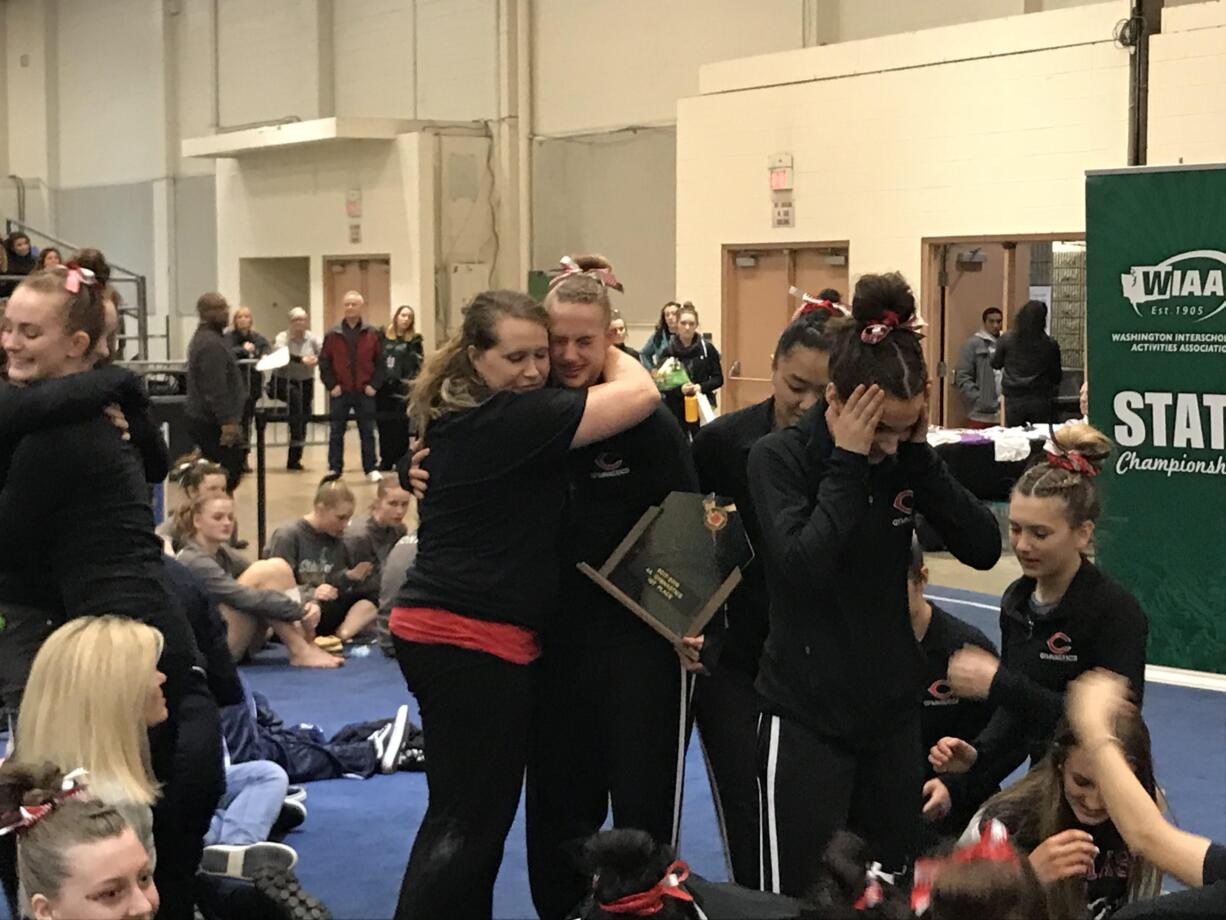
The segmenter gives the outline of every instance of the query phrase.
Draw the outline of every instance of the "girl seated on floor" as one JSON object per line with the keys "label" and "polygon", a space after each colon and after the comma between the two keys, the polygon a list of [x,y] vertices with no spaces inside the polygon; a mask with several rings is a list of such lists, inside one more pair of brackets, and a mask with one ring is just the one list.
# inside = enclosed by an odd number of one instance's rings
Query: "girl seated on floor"
{"label": "girl seated on floor", "polygon": [[9,761],[0,766],[0,832],[17,834],[17,872],[21,880],[20,915],[35,920],[56,920],[60,918],[93,918],[97,920],[152,920],[161,902],[153,878],[152,857],[136,832],[118,809],[91,796],[81,777],[67,777],[53,764],[30,765]]}
{"label": "girl seated on floor", "polygon": [[384,566],[392,549],[409,531],[404,522],[412,503],[412,494],[402,488],[397,478],[385,477],[378,484],[375,498],[370,508],[369,515],[350,521],[343,539],[349,558],[355,562],[370,561],[374,568],[373,578],[381,579]]}
{"label": "girl seated on floor", "polygon": [[263,647],[269,627],[286,646],[291,666],[333,669],[344,662],[314,645],[315,631],[321,616],[317,602],[301,600],[293,571],[284,559],[276,558],[249,563],[226,546],[233,531],[233,499],[223,495],[203,494],[195,500],[183,523],[187,536],[177,558],[193,572],[203,589],[218,605],[227,626],[227,643],[234,660],[242,660]]}
{"label": "girl seated on floor", "polygon": [[[962,837],[963,844],[978,840],[982,821],[995,818],[1006,827],[1019,850],[1025,853],[1045,891],[1052,917],[1110,917],[1126,903],[1158,895],[1163,874],[1143,857],[1131,851],[1110,818],[1097,787],[1093,752],[1081,745],[1067,724],[1060,724],[1048,755],[1019,781],[989,799]],[[1137,711],[1131,708],[1118,714],[1115,721],[1115,738],[1146,794],[1156,802],[1162,802],[1154,776],[1149,731]]]}
{"label": "girl seated on floor", "polygon": [[343,481],[328,477],[321,482],[315,494],[312,511],[295,522],[279,527],[271,536],[265,556],[286,561],[292,570],[297,584],[310,591],[312,599],[319,605],[321,616],[316,632],[322,636],[334,636],[337,642],[333,649],[339,651],[341,643],[353,640],[374,622],[377,610],[379,583],[374,562],[353,559],[343,539],[348,524],[353,515],[355,504],[353,493]]}
{"label": "girl seated on floor", "polygon": [[197,451],[178,459],[170,471],[170,481],[178,486],[182,493],[182,501],[156,529],[156,533],[171,545],[173,555],[181,550],[184,544],[191,535],[191,517],[194,504],[199,499],[206,496],[222,497],[228,495],[226,487],[226,471],[220,465],[201,457]]}

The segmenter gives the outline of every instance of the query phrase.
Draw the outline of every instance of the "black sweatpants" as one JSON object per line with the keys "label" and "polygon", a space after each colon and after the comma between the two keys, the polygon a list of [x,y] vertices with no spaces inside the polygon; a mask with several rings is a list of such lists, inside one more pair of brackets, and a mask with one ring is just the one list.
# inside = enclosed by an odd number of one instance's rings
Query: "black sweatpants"
{"label": "black sweatpants", "polygon": [[199,449],[204,458],[219,464],[226,470],[227,482],[227,490],[232,493],[237,487],[242,477],[246,454],[246,446],[230,447],[223,447],[220,442],[221,430],[220,426],[206,420],[187,417],[185,426],[193,442]]}
{"label": "black sweatpants", "polygon": [[395,920],[490,920],[493,888],[502,859],[505,841],[518,806],[523,779],[532,696],[534,667],[513,664],[485,653],[450,646],[413,643],[395,637],[396,656],[409,689],[417,697],[429,750],[426,766],[428,805],[415,839],[402,884]]}
{"label": "black sweatpants", "polygon": [[919,709],[893,724],[880,725],[875,746],[853,748],[838,739],[821,737],[796,721],[763,713],[758,728],[759,783],[761,792],[762,848],[762,881],[764,889],[800,898],[817,882],[823,852],[836,831],[847,828],[869,842],[871,856],[890,872],[907,867],[915,857],[921,836],[923,767]]}
{"label": "black sweatpants", "polygon": [[1020,427],[1027,423],[1037,424],[1048,423],[1054,420],[1054,400],[1046,396],[1006,396],[1004,402],[1006,427]]}
{"label": "black sweatpants", "polygon": [[225,782],[219,711],[202,674],[193,673],[187,686],[174,702],[170,719],[151,734],[151,753],[156,775],[163,785],[161,797],[153,808],[153,832],[157,855],[155,879],[161,898],[158,920],[190,920],[194,916],[196,875],[200,863],[204,836],[225,788]]}
{"label": "black sweatpants", "polygon": [[399,461],[408,451],[410,436],[410,424],[406,412],[406,402],[394,392],[380,390],[376,395],[375,405],[380,457],[379,470],[392,471]]}
{"label": "black sweatpants", "polygon": [[759,888],[760,840],[758,773],[756,738],[760,703],[750,674],[734,667],[717,665],[709,675],[696,678],[692,709],[703,751],[726,853],[731,866],[732,880],[744,887]]}
{"label": "black sweatpants", "polygon": [[526,819],[529,877],[533,900],[541,920],[561,920],[580,902],[591,886],[590,876],[583,871],[579,858],[584,842],[603,827],[611,804],[614,827],[645,830],[662,843],[675,847],[679,830],[689,681],[685,679],[677,653],[666,640],[653,636],[612,648],[551,648],[540,661],[528,764]]}

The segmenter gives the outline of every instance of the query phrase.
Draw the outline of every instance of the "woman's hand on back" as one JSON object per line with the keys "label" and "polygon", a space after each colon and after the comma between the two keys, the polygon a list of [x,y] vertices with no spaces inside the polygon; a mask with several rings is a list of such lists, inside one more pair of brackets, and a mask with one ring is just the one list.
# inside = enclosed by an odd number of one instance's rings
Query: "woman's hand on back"
{"label": "woman's hand on back", "polygon": [[827,425],[834,439],[836,447],[852,453],[868,456],[884,411],[885,391],[875,384],[870,387],[857,386],[845,403],[829,402],[826,413]]}

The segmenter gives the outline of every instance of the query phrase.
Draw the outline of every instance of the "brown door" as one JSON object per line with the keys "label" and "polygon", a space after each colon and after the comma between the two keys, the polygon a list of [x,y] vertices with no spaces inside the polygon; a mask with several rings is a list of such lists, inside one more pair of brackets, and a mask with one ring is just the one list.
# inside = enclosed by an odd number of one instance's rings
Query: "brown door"
{"label": "brown door", "polygon": [[816,297],[823,289],[832,288],[840,292],[843,303],[850,303],[851,293],[848,289],[848,272],[846,252],[841,250],[815,249],[793,249],[795,266],[794,273],[794,286]]}
{"label": "brown door", "polygon": [[765,399],[770,395],[771,360],[778,337],[795,307],[788,294],[790,258],[786,250],[762,250],[758,251],[726,251],[726,276],[723,321],[723,356],[726,383],[723,390],[722,411],[729,412]]}
{"label": "brown door", "polygon": [[848,272],[845,245],[837,248],[815,247],[790,249],[730,250],[725,252],[725,272],[723,326],[723,351],[726,382],[721,409],[726,412],[750,405],[771,396],[771,362],[778,338],[800,303],[788,293],[793,286],[813,295],[833,286],[847,299]]}
{"label": "brown door", "polygon": [[363,318],[371,325],[384,326],[390,321],[390,262],[387,256],[325,258],[324,263],[325,328],[331,328],[340,322],[343,317],[343,299],[346,293],[352,290],[361,294],[365,301]]}

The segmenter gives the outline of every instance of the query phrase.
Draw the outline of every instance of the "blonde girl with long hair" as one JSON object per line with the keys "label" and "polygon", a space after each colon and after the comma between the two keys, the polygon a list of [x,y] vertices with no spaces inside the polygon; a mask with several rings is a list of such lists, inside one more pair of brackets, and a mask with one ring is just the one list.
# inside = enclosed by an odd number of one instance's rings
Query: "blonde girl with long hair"
{"label": "blonde girl with long hair", "polygon": [[491,916],[492,891],[524,776],[534,660],[540,655],[539,635],[559,593],[560,556],[557,545],[567,493],[567,460],[570,449],[605,439],[644,420],[660,402],[649,373],[630,357],[609,346],[603,383],[586,389],[544,388],[550,372],[549,313],[526,295],[509,291],[481,292],[467,308],[460,331],[428,359],[411,392],[411,414],[430,452],[424,463],[430,475],[430,488],[419,507],[419,553],[394,606],[389,624],[402,673],[419,702],[432,748],[427,770],[430,799],[405,874],[396,918],[486,920]]}
{"label": "blonde girl with long hair", "polygon": [[162,686],[167,678],[156,668],[163,644],[161,633],[149,626],[122,616],[74,618],[51,634],[35,657],[17,723],[15,758],[24,762],[79,766],[89,771],[91,794],[119,810],[137,833],[149,854],[153,854],[152,809],[161,789],[152,774],[148,730],[166,720],[168,714]]}

